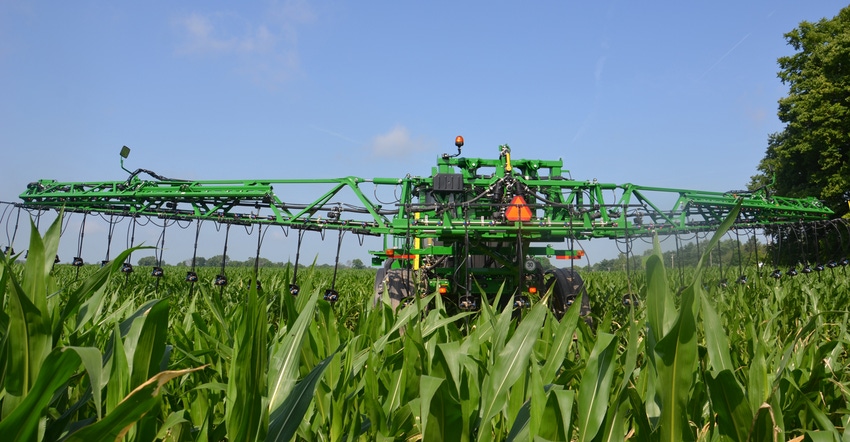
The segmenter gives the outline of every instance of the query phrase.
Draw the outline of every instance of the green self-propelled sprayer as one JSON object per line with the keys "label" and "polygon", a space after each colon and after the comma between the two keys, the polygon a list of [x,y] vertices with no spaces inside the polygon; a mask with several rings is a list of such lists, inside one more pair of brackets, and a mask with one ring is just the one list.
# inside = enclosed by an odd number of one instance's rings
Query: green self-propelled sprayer
{"label": "green self-propelled sprayer", "polygon": [[[577,258],[584,256],[576,241],[597,238],[627,240],[640,237],[714,231],[736,206],[741,207],[732,229],[748,229],[829,219],[834,213],[815,198],[785,198],[771,195],[765,190],[729,193],[663,188],[573,180],[560,160],[515,159],[507,145],[499,146],[496,158],[461,158],[462,137],[456,137],[457,155],[442,154],[429,176],[407,176],[403,178],[359,178],[198,181],[165,178],[143,168],[130,172],[127,180],[106,182],[58,182],[46,179],[31,183],[21,196],[22,207],[39,210],[50,209],[117,216],[206,221],[229,224],[275,225],[303,231],[334,231],[353,234],[383,236],[385,247],[372,253],[372,264],[377,266],[376,297],[386,292],[394,304],[417,294],[438,292],[460,309],[474,309],[500,292],[521,306],[536,294],[551,293],[551,307],[558,317],[579,297],[584,314],[589,310],[589,299],[579,276],[569,267],[544,270],[536,257]],[[388,188],[396,200],[380,202],[377,197],[379,188]],[[332,302],[338,295],[332,289],[326,295]],[[122,148],[121,166],[130,151]],[[298,293],[293,279],[292,292]]]}

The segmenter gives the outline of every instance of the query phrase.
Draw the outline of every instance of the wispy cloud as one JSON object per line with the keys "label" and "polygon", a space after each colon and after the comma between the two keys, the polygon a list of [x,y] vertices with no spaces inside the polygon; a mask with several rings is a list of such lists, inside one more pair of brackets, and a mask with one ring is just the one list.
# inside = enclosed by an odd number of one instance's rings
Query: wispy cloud
{"label": "wispy cloud", "polygon": [[236,59],[234,65],[237,70],[259,82],[279,83],[290,78],[300,70],[298,47],[298,31],[300,27],[315,21],[315,16],[305,1],[288,0],[281,3],[272,2],[261,18],[247,17],[229,11],[194,11],[176,18],[173,23],[181,37],[175,47],[175,53],[180,56],[188,57],[227,58]]}
{"label": "wispy cloud", "polygon": [[260,25],[254,26],[247,22],[243,23],[242,32],[236,33],[230,28],[234,26],[234,22],[243,21],[229,14],[220,13],[204,14],[193,12],[177,21],[184,34],[185,39],[177,48],[177,53],[183,55],[209,55],[216,56],[238,54],[268,53],[275,49],[276,39],[266,25]]}
{"label": "wispy cloud", "polygon": [[605,64],[607,57],[605,56],[600,56],[597,60],[595,68],[594,76],[597,86],[601,80],[604,69]]}
{"label": "wispy cloud", "polygon": [[347,136],[315,125],[311,125],[310,127],[315,130],[328,134],[348,142],[352,144],[359,145],[361,143]]}
{"label": "wispy cloud", "polygon": [[409,130],[405,127],[401,125],[397,125],[386,133],[375,136],[371,141],[369,145],[369,149],[373,155],[377,156],[399,158],[404,158],[414,154],[429,150],[430,145],[426,140],[420,137],[412,137]]}
{"label": "wispy cloud", "polygon": [[700,81],[719,64],[726,58],[742,44],[752,33],[748,33],[717,60],[704,72],[697,79],[697,81]]}

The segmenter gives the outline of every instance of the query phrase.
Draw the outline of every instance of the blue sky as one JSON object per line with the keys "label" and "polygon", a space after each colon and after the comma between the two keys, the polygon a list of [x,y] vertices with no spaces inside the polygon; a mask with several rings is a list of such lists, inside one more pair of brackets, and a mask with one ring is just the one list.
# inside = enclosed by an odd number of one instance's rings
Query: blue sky
{"label": "blue sky", "polygon": [[[776,116],[777,100],[788,92],[776,77],[778,57],[793,53],[782,35],[802,22],[834,17],[846,3],[835,1],[673,1],[515,2],[493,1],[369,2],[325,1],[37,2],[2,0],[0,4],[0,201],[15,201],[29,182],[45,177],[65,181],[124,180],[117,153],[123,144],[133,148],[126,167],[150,169],[168,177],[192,179],[322,178],[354,175],[369,178],[428,174],[439,153],[454,152],[454,136],[466,137],[465,156],[496,157],[498,145],[509,143],[516,158],[562,159],[574,178],[668,187],[723,191],[744,188],[764,153],[768,135],[783,128]],[[105,253],[105,224],[89,223],[84,254],[87,261],[99,261]],[[174,262],[191,257],[191,232],[168,234],[164,260]],[[276,262],[294,258],[294,238],[266,238],[263,255]],[[305,253],[332,263],[336,243],[316,237],[305,238]],[[255,242],[235,236],[227,254],[241,261],[254,254]],[[199,255],[220,255],[223,238],[208,227]],[[75,255],[78,220],[70,219],[59,256]],[[345,246],[342,261],[359,258],[368,263],[370,242],[360,249],[352,238]],[[613,257],[617,250],[596,241],[586,245],[593,261]],[[141,229],[135,241],[156,242],[158,229]],[[25,233],[18,233],[16,244],[25,244]],[[7,213],[0,226],[9,232]]]}

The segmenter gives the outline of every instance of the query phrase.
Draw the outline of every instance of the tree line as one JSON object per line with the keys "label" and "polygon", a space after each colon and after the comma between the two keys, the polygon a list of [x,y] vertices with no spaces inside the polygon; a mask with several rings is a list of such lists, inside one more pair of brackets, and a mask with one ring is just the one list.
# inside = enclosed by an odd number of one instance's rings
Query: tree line
{"label": "tree line", "polygon": [[[772,267],[778,264],[771,247],[765,244],[759,243],[755,237],[740,240],[732,239],[720,241],[707,257],[708,261],[703,265],[712,266],[737,267],[742,266],[759,265]],[[705,251],[708,241],[700,242],[690,242],[682,245],[676,250],[669,250],[662,253],[665,265],[669,268],[695,268]],[[644,271],[646,259],[653,253],[650,249],[638,255],[630,254],[628,261],[625,253],[620,253],[616,258],[603,260],[586,267],[590,271]]]}
{"label": "tree line", "polygon": [[[255,265],[255,257],[250,257],[243,261],[231,259],[228,255],[216,255],[208,258],[204,257],[195,257],[195,267],[216,267],[220,268],[224,262],[225,267],[252,267]],[[260,257],[256,262],[261,268],[284,268],[293,264],[290,262],[274,262],[266,258]],[[137,265],[144,267],[148,267],[170,265],[165,262],[159,262],[155,256],[146,256],[141,258],[137,261]],[[361,259],[356,258],[339,264],[339,268],[365,269],[367,267]],[[187,259],[172,265],[182,267],[192,267],[192,259]],[[316,264],[315,268],[333,268],[332,264]],[[312,265],[310,262],[305,265]],[[300,267],[305,264],[299,264]]]}

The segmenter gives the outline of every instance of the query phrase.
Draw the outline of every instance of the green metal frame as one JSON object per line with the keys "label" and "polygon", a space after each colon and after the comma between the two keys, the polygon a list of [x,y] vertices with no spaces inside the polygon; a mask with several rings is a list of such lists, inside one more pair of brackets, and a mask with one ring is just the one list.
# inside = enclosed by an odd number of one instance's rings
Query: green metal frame
{"label": "green metal frame", "polygon": [[[830,219],[834,213],[815,198],[786,198],[770,195],[765,191],[728,193],[573,180],[560,160],[511,159],[509,146],[502,145],[497,158],[469,158],[444,154],[427,177],[309,179],[189,181],[162,178],[150,172],[152,179],[141,179],[141,168],[124,181],[92,182],[60,182],[45,179],[30,183],[21,197],[24,208],[106,213],[124,216],[211,220],[224,223],[265,224],[312,230],[344,230],[360,234],[384,236],[385,249],[373,252],[375,265],[391,257],[403,263],[422,257],[452,257],[455,268],[434,271],[447,280],[461,268],[463,274],[482,273],[498,280],[509,274],[522,274],[521,265],[526,256],[581,257],[581,252],[551,246],[565,241],[598,238],[618,239],[714,230],[738,203],[742,208],[733,228],[752,228]],[[533,216],[527,221],[511,221],[504,216],[515,195],[522,195]],[[390,208],[365,194],[363,187],[390,188],[400,197]],[[490,263],[483,267],[470,264],[463,257],[486,256]],[[319,196],[304,200],[305,188]]]}
{"label": "green metal frame", "polygon": [[[462,234],[468,230],[484,238],[498,239],[513,236],[521,228],[526,235],[544,240],[569,238],[618,238],[714,229],[740,200],[743,206],[736,227],[750,227],[829,219],[834,213],[815,198],[788,198],[769,196],[765,191],[729,193],[615,184],[573,180],[564,175],[562,161],[512,160],[512,171],[506,172],[506,158],[496,160],[477,158],[441,158],[431,177],[382,178],[366,179],[362,178],[192,181],[174,180],[143,180],[136,175],[126,181],[92,182],[60,182],[44,179],[30,184],[20,196],[25,207],[41,209],[61,209],[77,212],[96,212],[127,216],[152,216],[179,219],[202,219],[253,224],[263,223],[312,229],[359,230],[368,234],[405,236],[410,232],[422,237],[437,237]],[[534,216],[530,222],[513,222],[492,219],[492,214],[508,205],[505,201],[469,201],[483,192],[490,191],[498,181],[503,183],[503,190],[524,193]],[[367,183],[382,186],[398,186],[402,191],[396,207],[387,208],[367,197],[360,187]],[[446,192],[434,202],[423,202],[428,193],[434,190],[434,176],[438,174],[460,174],[463,180],[462,192]],[[294,191],[297,185],[327,186],[327,190],[312,200],[296,202],[304,193]],[[650,192],[672,195],[676,198],[670,209],[652,201]],[[362,205],[356,208],[334,199],[348,189]],[[292,192],[275,193],[274,186],[285,187]],[[627,218],[632,215],[647,217],[647,221]],[[367,218],[346,216],[353,213],[367,214]],[[610,191],[615,197],[606,201],[604,194]],[[260,216],[258,209],[269,210],[269,214]],[[464,210],[472,212],[467,223]],[[341,215],[337,218],[327,215],[335,211]],[[484,174],[482,169],[492,169],[491,174]],[[417,211],[421,219],[411,220]]]}

